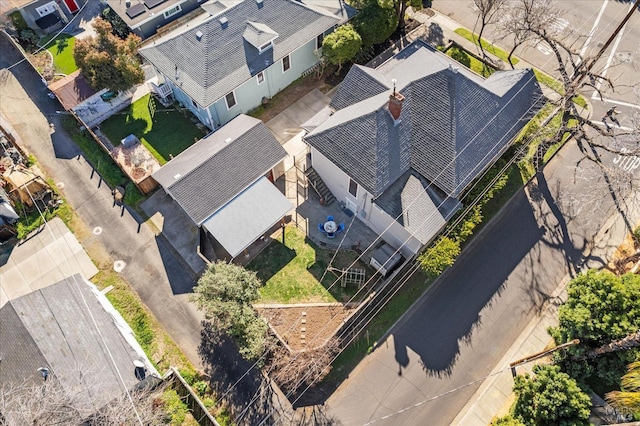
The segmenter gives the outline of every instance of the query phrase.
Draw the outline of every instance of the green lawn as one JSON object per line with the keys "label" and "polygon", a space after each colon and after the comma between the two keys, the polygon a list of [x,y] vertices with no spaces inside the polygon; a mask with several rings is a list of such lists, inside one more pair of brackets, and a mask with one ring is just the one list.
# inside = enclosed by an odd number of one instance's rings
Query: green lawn
{"label": "green lawn", "polygon": [[[508,52],[505,51],[483,39],[482,40],[482,45],[485,51],[490,53],[502,60],[508,63]],[[461,36],[475,44],[478,45],[478,36],[472,32],[464,28],[459,28],[455,30],[455,33]],[[513,55],[511,59],[514,66],[520,60]]]}
{"label": "green lawn", "polygon": [[77,70],[78,68],[73,57],[73,52],[75,44],[75,37],[61,33],[55,40],[48,40],[44,39],[40,41],[42,46],[45,42],[48,51],[52,54],[56,73],[70,74]]}
{"label": "green lawn", "polygon": [[445,54],[453,59],[454,59],[467,67],[486,78],[490,76],[496,70],[481,61],[470,55],[463,49],[456,47],[452,47],[446,51]]}
{"label": "green lawn", "polygon": [[130,134],[135,134],[161,164],[168,162],[172,156],[176,156],[205,135],[187,116],[192,113],[185,111],[180,111],[173,108],[166,109],[150,95],[145,95],[121,113],[115,115],[104,121],[100,126],[101,130],[111,141],[115,145],[119,144],[121,140]]}
{"label": "green lawn", "polygon": [[[342,289],[339,282],[332,286],[337,276],[328,271],[320,284],[320,279],[325,271],[335,251],[320,248],[305,238],[304,234],[294,226],[285,226],[285,242],[283,246],[281,237],[273,242],[256,258],[247,265],[247,269],[256,271],[259,278],[266,284],[260,290],[261,299],[257,303],[301,303],[346,301],[357,292],[357,286],[353,283]],[[338,268],[346,268],[358,257],[355,252],[341,250],[334,260],[332,266]],[[356,267],[365,269],[368,279],[373,272],[359,263]]]}

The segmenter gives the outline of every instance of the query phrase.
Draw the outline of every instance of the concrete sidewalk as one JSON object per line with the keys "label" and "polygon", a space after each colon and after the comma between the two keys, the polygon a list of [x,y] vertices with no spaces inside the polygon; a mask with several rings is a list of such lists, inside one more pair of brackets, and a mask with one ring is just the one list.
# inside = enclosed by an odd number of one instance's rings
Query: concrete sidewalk
{"label": "concrete sidewalk", "polygon": [[[544,304],[540,311],[530,322],[473,396],[453,421],[451,425],[470,426],[482,426],[489,425],[493,418],[508,414],[509,409],[514,399],[512,395],[513,378],[508,364],[512,362],[544,350],[553,341],[547,332],[548,327],[558,325],[558,307],[567,299],[566,286],[571,278],[568,274],[559,285],[548,302]],[[609,259],[617,247],[613,242],[622,243],[628,231],[622,215],[615,213],[602,227],[594,239],[594,249],[584,257]],[[536,363],[532,362],[516,368],[518,374],[530,373],[532,368]],[[588,263],[581,269],[585,271],[602,265]],[[636,224],[638,220],[638,212],[634,212],[633,218]]]}

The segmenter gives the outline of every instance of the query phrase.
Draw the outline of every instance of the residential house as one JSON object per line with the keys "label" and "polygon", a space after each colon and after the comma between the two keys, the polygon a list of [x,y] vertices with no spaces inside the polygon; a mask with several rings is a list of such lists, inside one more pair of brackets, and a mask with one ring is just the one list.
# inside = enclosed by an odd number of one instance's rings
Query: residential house
{"label": "residential house", "polygon": [[161,28],[181,18],[188,19],[187,15],[194,11],[201,12],[200,7],[205,0],[106,0],[106,4],[110,8],[122,19],[132,32],[144,39],[154,35]]}
{"label": "residential house", "polygon": [[73,18],[74,14],[78,12],[88,0],[36,0],[22,6],[19,10],[25,21],[30,28],[48,33],[55,31],[61,28]]}
{"label": "residential house", "polygon": [[[0,386],[16,386],[38,384],[45,380],[57,381],[75,402],[80,416],[84,417],[110,401],[123,395],[125,391],[123,385],[130,389],[138,385],[146,372],[158,375],[155,369],[136,340],[132,330],[103,294],[92,284],[77,274],[51,285],[6,302],[0,309]],[[5,411],[8,420],[11,425],[10,412]]]}
{"label": "residential house", "polygon": [[159,79],[155,91],[165,98],[171,94],[175,99],[188,108],[212,131],[227,123],[238,115],[252,110],[315,67],[320,61],[319,49],[325,34],[333,31],[334,27],[350,18],[354,11],[347,6],[325,9],[316,5],[317,1],[307,3],[294,0],[245,0],[236,2],[210,1],[202,6],[206,12],[168,33],[148,41],[138,51],[154,68]]}
{"label": "residential house", "polygon": [[200,253],[210,261],[218,259],[233,260],[271,231],[294,206],[272,182],[284,172],[283,161],[288,154],[260,120],[242,114],[217,131],[200,140],[156,171],[152,176],[177,203],[200,229]]}
{"label": "residential house", "polygon": [[486,80],[421,41],[417,40],[376,69],[356,65],[351,69],[327,109],[303,126],[310,132],[303,139],[310,145],[312,166],[335,196],[360,219],[406,256],[411,256],[436,235],[460,206],[458,200],[467,187],[508,148],[512,140],[541,106],[542,92],[531,69],[496,72]]}

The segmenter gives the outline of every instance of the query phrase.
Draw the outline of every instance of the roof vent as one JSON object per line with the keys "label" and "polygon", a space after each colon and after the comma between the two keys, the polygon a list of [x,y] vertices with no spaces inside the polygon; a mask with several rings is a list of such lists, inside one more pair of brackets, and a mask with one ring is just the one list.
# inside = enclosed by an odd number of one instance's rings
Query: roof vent
{"label": "roof vent", "polygon": [[228,18],[227,18],[223,16],[219,18],[219,22],[221,26],[223,29],[227,28],[228,24]]}
{"label": "roof vent", "polygon": [[227,143],[230,143],[232,140],[232,138],[229,138],[225,139],[226,144]]}
{"label": "roof vent", "polygon": [[182,174],[178,173],[173,176],[174,180],[176,180],[180,178],[182,176],[180,175]]}
{"label": "roof vent", "polygon": [[131,2],[130,0],[126,0],[125,3],[125,7],[127,8],[131,7]]}
{"label": "roof vent", "polygon": [[256,0],[256,5],[257,3],[258,8],[262,8],[264,4],[263,0]]}
{"label": "roof vent", "polygon": [[202,31],[197,31],[195,35],[197,40],[200,41],[201,41],[201,40],[203,36],[203,35]]}
{"label": "roof vent", "polygon": [[459,70],[459,68],[454,66],[453,64],[449,63],[449,67],[448,65],[449,70],[450,70],[455,73],[457,73]]}

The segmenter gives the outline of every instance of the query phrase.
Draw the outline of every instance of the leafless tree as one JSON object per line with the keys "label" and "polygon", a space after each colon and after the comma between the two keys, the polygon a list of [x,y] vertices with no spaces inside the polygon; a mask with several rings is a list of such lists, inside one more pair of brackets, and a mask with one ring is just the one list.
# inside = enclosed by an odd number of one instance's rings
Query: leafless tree
{"label": "leafless tree", "polygon": [[[155,398],[161,393],[160,389],[153,392],[147,391],[130,391],[130,398],[125,393],[101,407],[96,408],[88,401],[85,386],[70,387],[64,387],[53,377],[41,383],[25,382],[17,384],[8,383],[0,387],[0,425],[5,426],[38,425],[58,425],[81,424],[85,421],[89,424],[99,426],[133,424],[139,424],[139,419],[144,424],[162,424],[165,416],[160,400]],[[135,410],[131,409],[134,403]]]}
{"label": "leafless tree", "polygon": [[480,23],[480,28],[478,36],[478,46],[483,57],[487,57],[482,42],[482,36],[486,26],[497,22],[507,1],[508,0],[473,0],[478,12],[478,16],[476,22],[476,26]]}
{"label": "leafless tree", "polygon": [[319,348],[294,353],[290,353],[287,349],[279,345],[272,349],[271,358],[269,369],[271,371],[270,376],[279,386],[290,391],[294,391],[303,385],[312,386],[322,380],[330,372],[330,365],[340,348],[340,344],[338,339],[332,338],[323,346]]}
{"label": "leafless tree", "polygon": [[528,41],[534,39],[535,35],[534,29],[540,31],[551,27],[551,23],[557,19],[561,14],[560,10],[556,8],[554,3],[546,0],[513,0],[505,3],[500,13],[500,16],[496,23],[497,30],[502,39],[511,38],[512,42],[508,57],[508,61],[512,68],[514,68],[512,57],[516,49]]}

